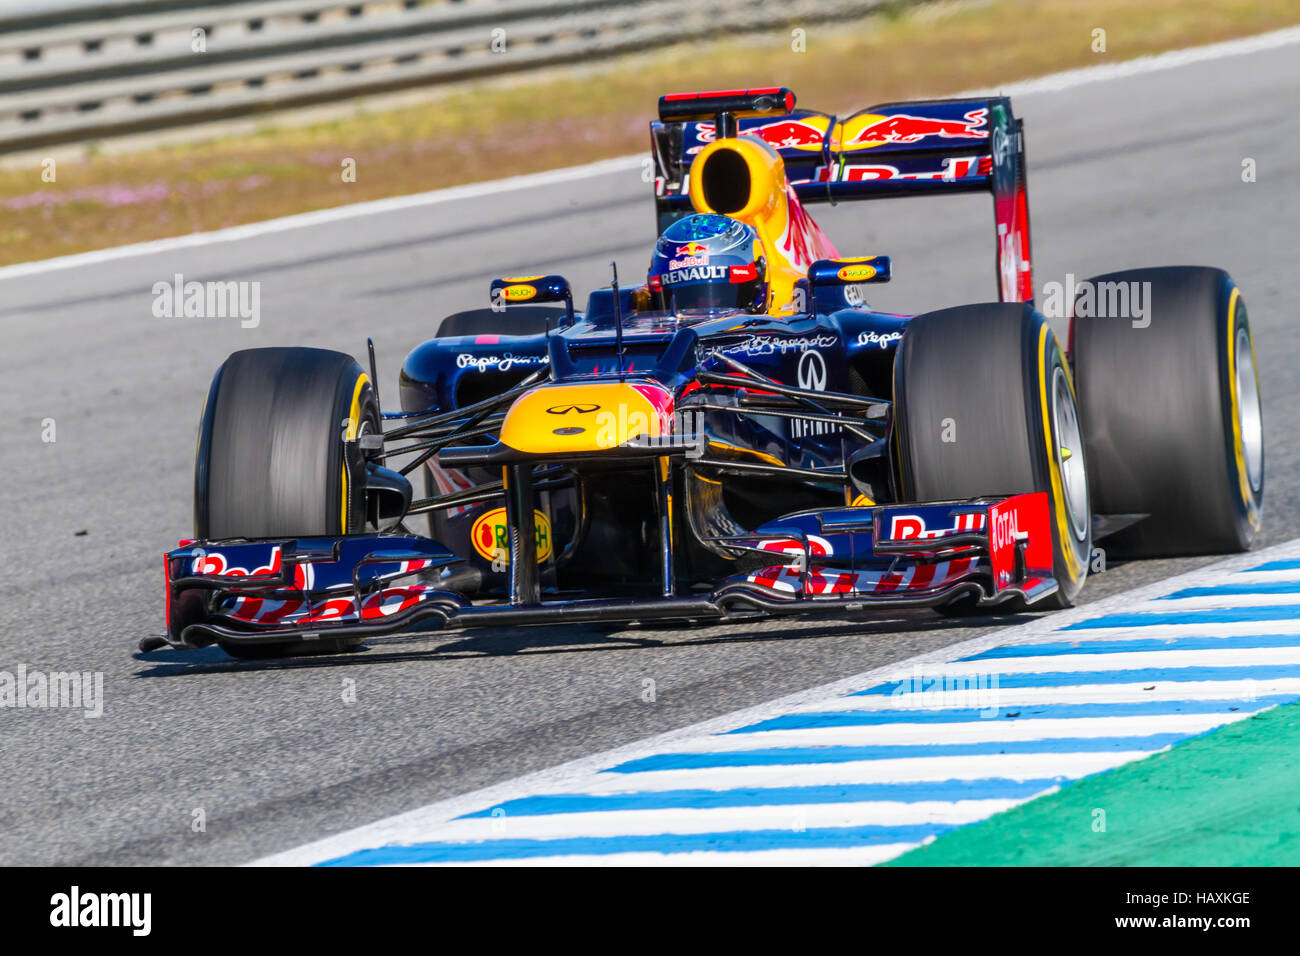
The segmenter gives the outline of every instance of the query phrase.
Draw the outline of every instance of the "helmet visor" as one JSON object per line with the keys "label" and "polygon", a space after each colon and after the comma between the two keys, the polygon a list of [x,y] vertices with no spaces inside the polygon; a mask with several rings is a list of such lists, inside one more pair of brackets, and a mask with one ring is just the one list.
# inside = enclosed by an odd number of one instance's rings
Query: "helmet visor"
{"label": "helmet visor", "polygon": [[659,298],[663,309],[683,317],[706,316],[739,312],[752,312],[757,307],[763,283],[758,266],[728,267],[724,276],[709,281],[681,282],[662,281],[669,277],[653,277],[650,288],[660,284]]}
{"label": "helmet visor", "polygon": [[737,285],[710,283],[696,283],[665,287],[665,309],[681,316],[704,316],[742,311],[746,311],[753,302],[753,289]]}

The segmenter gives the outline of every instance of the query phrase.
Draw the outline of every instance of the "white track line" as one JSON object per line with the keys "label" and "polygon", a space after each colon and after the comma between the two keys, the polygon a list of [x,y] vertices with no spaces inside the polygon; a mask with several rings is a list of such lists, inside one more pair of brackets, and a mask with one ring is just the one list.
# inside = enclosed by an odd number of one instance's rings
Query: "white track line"
{"label": "white track line", "polygon": [[[1007,779],[1017,781],[1081,777],[1149,756],[1157,750],[1111,750],[1010,754],[987,754],[890,758],[822,764],[785,764],[654,770],[631,773],[600,773],[582,778],[581,794],[611,794],[659,792],[673,790],[725,790],[760,788],[937,782],[959,780]],[[400,837],[362,845],[353,849],[437,839],[445,823],[440,823],[436,829],[404,829]],[[506,802],[476,803],[476,810]],[[335,858],[336,854],[315,857],[312,861]]]}
{"label": "white track line", "polygon": [[[1264,680],[1190,681],[1153,681],[1122,684],[1106,684],[988,689],[990,707],[995,704],[1000,711],[1046,704],[1085,704],[1134,703],[1154,701],[1248,701],[1267,696],[1300,694],[1300,678],[1277,678]],[[789,713],[830,712],[871,712],[915,709],[919,712],[936,712],[944,708],[911,701],[904,695],[845,696],[825,701],[812,701],[790,708]],[[942,666],[934,666],[923,671],[927,677],[941,675]]]}
{"label": "white track line", "polygon": [[[1235,667],[1300,665],[1300,647],[1235,648],[1186,650],[1165,650],[1124,653],[1032,656],[1019,658],[1003,657],[950,663],[931,676],[946,676],[957,677],[996,674],[1001,675],[1047,673],[1090,672],[1108,670],[1136,670],[1190,667]],[[907,681],[913,676],[902,668],[885,677],[886,681]],[[1269,624],[1256,624],[1256,631],[1272,632]],[[1129,637],[1139,637],[1139,632],[1129,632]],[[926,691],[923,684],[916,692]],[[1087,632],[1069,632],[1073,634],[1083,634]],[[1145,630],[1160,630],[1153,627]]]}
{"label": "white track line", "polygon": [[919,844],[904,843],[850,848],[784,849],[743,852],[718,852],[706,851],[667,854],[640,852],[604,855],[570,855],[537,859],[493,860],[451,865],[486,866],[598,866],[602,867],[625,866],[637,867],[654,866],[765,866],[871,866],[895,857]]}
{"label": "white track line", "polygon": [[[639,168],[647,154],[635,154],[577,166],[336,207],[218,230],[92,251],[0,268],[0,280],[239,240],[355,218],[526,189],[538,188]],[[1271,50],[1300,42],[1300,27],[1290,27],[1255,36],[1065,71],[998,87],[957,93],[956,97],[985,95],[992,92],[1013,97],[1057,92],[1076,87],[1184,67],[1188,65]]]}
{"label": "white track line", "polygon": [[745,830],[837,828],[868,825],[901,826],[935,823],[963,824],[977,821],[1018,804],[1020,799],[985,799],[977,800],[908,802],[873,801],[799,805],[604,811],[457,820],[439,829],[438,840],[477,841],[706,833]]}
{"label": "white track line", "polygon": [[1221,609],[1229,607],[1258,607],[1300,605],[1300,593],[1259,593],[1257,594],[1217,595],[1200,596],[1151,601],[1133,610],[1137,612],[1156,611],[1167,612],[1214,609]]}
{"label": "white track line", "polygon": [[[1028,644],[1049,637],[1061,641],[1060,627],[1104,614],[1128,611],[1143,601],[1187,587],[1219,583],[1238,571],[1278,559],[1300,557],[1300,539],[1248,554],[1012,628],[1002,630],[787,697],[411,811],[257,861],[256,865],[302,865],[339,857],[363,849],[435,838],[443,825],[457,817],[539,793],[609,793],[696,788],[713,789],[986,778],[997,777],[1020,780],[1082,776],[1150,755],[1146,751],[986,754],[963,756],[892,758],[842,763],[660,770],[627,774],[598,772],[621,763],[680,749],[682,744],[800,710],[843,710],[844,695],[882,682],[902,672],[941,673],[950,662],[998,646]],[[1225,699],[1294,691],[1300,680],[1289,679],[1177,682],[1062,688],[1054,687],[999,689],[998,705],[1006,707],[1011,699],[1061,703],[1084,700]],[[850,705],[864,710],[898,708],[900,698],[887,695],[848,698]],[[1003,659],[981,662],[991,669],[1001,666]],[[1086,640],[1090,635],[1085,631],[1069,633]],[[1221,715],[1225,722],[1236,715]],[[1094,668],[1105,669],[1098,659]]]}
{"label": "white track line", "polygon": [[[945,744],[1024,741],[1047,741],[1060,738],[1115,737],[1142,736],[1167,733],[1200,733],[1230,721],[1250,716],[1253,712],[1225,713],[1229,705],[1225,703],[1223,713],[1181,713],[1132,716],[1042,719],[1005,719],[997,716],[980,720],[907,724],[898,723],[765,731],[708,738],[708,753],[739,752],[771,748],[856,746],[895,746],[932,744],[940,736]],[[682,741],[662,749],[663,753],[696,752],[699,742]]]}

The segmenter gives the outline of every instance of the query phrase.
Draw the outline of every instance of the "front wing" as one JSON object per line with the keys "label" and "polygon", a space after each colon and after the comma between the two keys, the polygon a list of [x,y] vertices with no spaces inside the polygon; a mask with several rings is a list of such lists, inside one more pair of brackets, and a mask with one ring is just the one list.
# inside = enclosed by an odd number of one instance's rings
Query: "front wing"
{"label": "front wing", "polygon": [[744,536],[712,539],[710,543],[735,557],[742,571],[717,583],[708,595],[679,597],[669,582],[660,598],[544,600],[534,604],[474,603],[445,585],[462,560],[435,540],[403,534],[354,535],[338,538],[185,542],[164,557],[167,636],[144,641],[141,646],[199,647],[215,642],[266,643],[302,642],[460,627],[669,619],[716,620],[766,614],[893,606],[936,606],[967,598],[987,607],[1017,600],[1031,605],[1056,591],[1047,494],[1039,493],[967,501],[846,508],[789,515]]}

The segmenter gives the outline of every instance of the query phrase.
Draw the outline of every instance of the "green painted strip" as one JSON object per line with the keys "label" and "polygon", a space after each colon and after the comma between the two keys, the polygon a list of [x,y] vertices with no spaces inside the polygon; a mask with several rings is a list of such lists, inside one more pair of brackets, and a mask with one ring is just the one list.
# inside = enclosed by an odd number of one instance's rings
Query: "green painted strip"
{"label": "green painted strip", "polygon": [[1182,743],[1170,750],[1081,780],[973,825],[960,827],[883,865],[890,866],[1174,866],[1300,865],[1300,702],[1274,708]]}

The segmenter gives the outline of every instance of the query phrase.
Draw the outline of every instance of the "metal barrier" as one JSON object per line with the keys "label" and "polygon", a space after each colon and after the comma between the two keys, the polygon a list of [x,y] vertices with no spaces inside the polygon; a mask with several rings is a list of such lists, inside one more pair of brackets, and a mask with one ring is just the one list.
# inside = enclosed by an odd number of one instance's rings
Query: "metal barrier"
{"label": "metal barrier", "polygon": [[0,7],[0,153],[245,115],[281,108],[342,101],[347,98],[586,60],[703,37],[861,15],[885,5],[886,0],[314,0],[229,0],[223,3],[182,0],[32,0]]}

